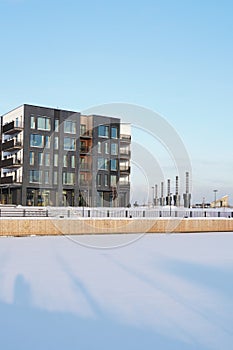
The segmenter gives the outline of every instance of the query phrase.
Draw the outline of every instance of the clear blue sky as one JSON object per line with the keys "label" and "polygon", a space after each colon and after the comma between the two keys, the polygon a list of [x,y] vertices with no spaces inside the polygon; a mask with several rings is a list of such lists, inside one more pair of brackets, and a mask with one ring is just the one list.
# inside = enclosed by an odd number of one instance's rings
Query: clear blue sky
{"label": "clear blue sky", "polygon": [[166,0],[140,1],[58,1],[0,0],[1,84],[0,115],[23,103],[29,103],[78,110],[83,110],[94,105],[112,102],[129,102],[147,107],[162,114],[175,128],[184,141],[193,163],[194,187],[196,200],[202,200],[202,195],[213,200],[213,188],[219,188],[219,195],[229,194],[233,196],[232,176],[233,168],[232,156],[233,142],[232,138],[233,122],[233,2],[229,0],[217,1],[213,0],[197,1]]}

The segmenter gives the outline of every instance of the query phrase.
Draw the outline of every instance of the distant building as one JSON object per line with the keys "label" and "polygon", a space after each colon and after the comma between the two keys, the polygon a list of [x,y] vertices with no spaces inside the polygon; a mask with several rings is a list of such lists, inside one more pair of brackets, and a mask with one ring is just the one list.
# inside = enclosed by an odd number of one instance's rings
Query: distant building
{"label": "distant building", "polygon": [[0,203],[39,206],[37,205],[66,206],[127,206],[130,201],[130,155],[131,135],[130,126],[122,124],[119,118],[115,118],[97,115],[84,116],[78,112],[35,106],[25,104],[2,116],[1,137],[0,145],[1,149],[0,170]]}
{"label": "distant building", "polygon": [[210,203],[210,207],[213,208],[217,207],[216,208],[228,207],[229,205],[229,196],[227,195],[223,196],[222,198],[218,199],[217,200]]}

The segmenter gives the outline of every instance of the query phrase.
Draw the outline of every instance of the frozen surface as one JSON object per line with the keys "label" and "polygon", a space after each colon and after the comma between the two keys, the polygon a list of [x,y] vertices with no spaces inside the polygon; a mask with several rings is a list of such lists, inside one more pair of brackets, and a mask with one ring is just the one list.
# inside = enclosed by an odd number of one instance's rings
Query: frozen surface
{"label": "frozen surface", "polygon": [[1,349],[115,349],[231,349],[233,342],[233,299],[233,233],[145,235],[126,235],[68,237],[48,237],[0,238],[0,309]]}

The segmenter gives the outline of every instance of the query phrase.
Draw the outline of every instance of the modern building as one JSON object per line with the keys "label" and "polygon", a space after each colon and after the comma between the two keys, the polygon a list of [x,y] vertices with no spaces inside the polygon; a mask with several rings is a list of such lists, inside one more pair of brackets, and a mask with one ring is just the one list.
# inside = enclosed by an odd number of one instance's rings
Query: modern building
{"label": "modern building", "polygon": [[130,201],[130,150],[131,138],[129,125],[122,124],[119,118],[96,115],[83,115],[78,112],[42,107],[25,104],[2,116],[1,132],[0,189],[0,201],[4,204],[15,204],[35,206],[91,206],[95,207],[104,206],[127,206]]}

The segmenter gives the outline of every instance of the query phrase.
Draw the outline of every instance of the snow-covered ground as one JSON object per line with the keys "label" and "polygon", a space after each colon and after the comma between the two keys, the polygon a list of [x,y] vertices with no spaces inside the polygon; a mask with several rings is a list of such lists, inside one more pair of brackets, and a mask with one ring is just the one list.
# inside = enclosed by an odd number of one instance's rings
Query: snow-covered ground
{"label": "snow-covered ground", "polygon": [[192,234],[130,235],[125,235],[54,237],[0,238],[0,309],[1,349],[8,349],[107,349],[231,349],[233,342],[233,299],[233,233]]}

